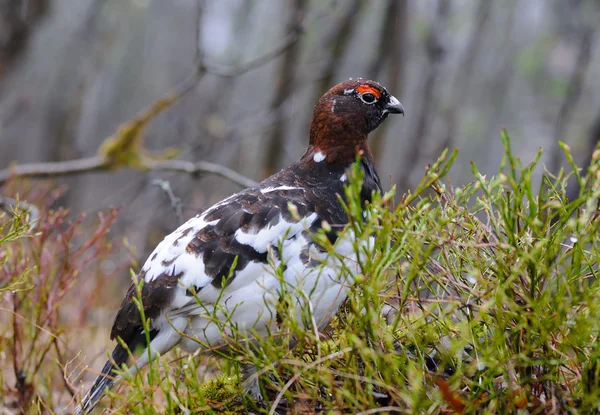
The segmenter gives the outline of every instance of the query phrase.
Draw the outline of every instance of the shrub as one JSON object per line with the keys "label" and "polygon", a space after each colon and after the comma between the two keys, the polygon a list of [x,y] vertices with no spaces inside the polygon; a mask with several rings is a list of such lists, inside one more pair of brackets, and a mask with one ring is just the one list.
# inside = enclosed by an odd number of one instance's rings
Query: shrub
{"label": "shrub", "polygon": [[[252,343],[239,339],[231,323],[222,323],[232,335],[229,346],[238,352],[220,365],[224,374],[204,386],[193,357],[179,357],[176,365],[154,364],[144,377],[132,378],[131,394],[123,405],[136,413],[152,413],[157,411],[151,392],[160,389],[164,398],[158,412],[176,413],[188,411],[206,413],[235,413],[250,404],[234,386],[241,364],[250,362],[261,368],[261,383],[269,400],[264,413],[286,412],[297,413],[441,413],[503,413],[526,410],[532,413],[588,413],[595,410],[600,399],[599,372],[600,294],[596,272],[599,240],[597,210],[600,193],[597,164],[590,167],[587,177],[580,177],[574,164],[573,172],[582,188],[577,200],[566,200],[566,176],[562,170],[556,178],[545,172],[539,185],[534,185],[534,172],[542,152],[527,166],[513,157],[507,135],[502,133],[506,151],[498,176],[486,179],[473,167],[474,181],[457,189],[442,181],[457,155],[445,153],[429,170],[418,187],[393,206],[393,191],[375,200],[364,211],[360,203],[360,171],[355,169],[349,182],[347,207],[356,250],[366,249],[361,242],[375,234],[376,241],[357,274],[348,276],[357,282],[342,310],[324,334],[308,323],[309,331],[300,327],[294,317],[281,321],[281,331]],[[324,234],[314,236],[335,255]],[[294,339],[295,349],[280,338]],[[281,315],[296,316],[291,309]],[[303,310],[309,320],[311,310]]]}
{"label": "shrub", "polygon": [[73,317],[69,328],[63,318],[71,313],[86,313],[63,299],[71,291],[84,271],[110,248],[105,239],[109,227],[116,217],[116,210],[106,215],[100,214],[98,223],[93,232],[81,231],[84,215],[70,222],[68,210],[44,210],[41,216],[31,223],[27,211],[17,209],[10,215],[3,214],[0,219],[0,294],[2,301],[0,308],[0,365],[3,369],[0,374],[2,413],[52,412],[65,403],[65,394],[75,395],[76,389],[69,381],[69,365],[74,357],[68,347],[70,337],[75,336],[79,327],[73,325],[78,319]]}
{"label": "shrub", "polygon": [[[556,177],[544,172],[538,184],[535,175],[542,152],[526,166],[513,156],[507,134],[502,135],[506,153],[497,176],[485,178],[473,164],[473,181],[462,187],[453,187],[444,179],[457,154],[446,152],[430,167],[420,184],[394,204],[394,190],[363,207],[359,201],[361,173],[357,166],[349,176],[347,212],[352,221],[345,231],[353,234],[354,250],[367,250],[359,273],[345,272],[356,281],[348,299],[327,330],[320,332],[311,321],[310,307],[302,310],[308,330],[297,323],[293,301],[282,301],[280,330],[254,342],[243,341],[229,321],[221,324],[231,334],[228,346],[237,352],[219,361],[176,353],[152,363],[148,369],[133,377],[126,376],[123,386],[112,391],[110,405],[117,413],[284,413],[515,413],[589,413],[597,411],[600,398],[600,341],[600,296],[597,261],[600,256],[599,242],[600,150],[596,151],[586,177],[581,177],[565,145],[565,153],[574,171],[569,176],[562,170]],[[239,393],[238,377],[244,362],[259,366],[261,385],[268,402],[260,407]],[[21,283],[29,305],[23,312],[37,317],[32,285],[36,264],[26,264],[10,281]],[[573,174],[582,188],[576,200],[566,199],[566,181]],[[0,247],[5,262],[13,263],[24,255],[6,249],[25,242],[11,241]],[[45,384],[42,374],[32,371],[30,380],[39,395]],[[324,234],[314,236],[335,255]],[[11,347],[5,336],[0,343],[0,351]],[[374,235],[375,244],[365,249],[365,240]],[[44,335],[41,351],[52,339]],[[289,339],[298,345],[291,349]]]}

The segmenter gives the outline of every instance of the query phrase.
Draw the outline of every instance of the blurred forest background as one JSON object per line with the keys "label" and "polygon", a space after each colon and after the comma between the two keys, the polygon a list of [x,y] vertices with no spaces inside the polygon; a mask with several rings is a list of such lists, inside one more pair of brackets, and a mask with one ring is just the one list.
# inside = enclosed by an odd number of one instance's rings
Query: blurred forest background
{"label": "blurred forest background", "polygon": [[[470,181],[470,159],[489,175],[496,172],[503,152],[499,136],[502,127],[508,128],[515,153],[528,162],[542,146],[544,164],[553,173],[566,163],[557,141],[569,143],[579,163],[585,164],[600,134],[600,43],[596,32],[600,25],[600,2],[593,0],[317,0],[0,0],[0,168],[25,163],[71,160],[94,156],[103,140],[161,98],[182,87],[186,90],[174,105],[157,115],[145,130],[145,145],[159,153],[169,146],[181,150],[177,159],[215,162],[256,181],[296,160],[305,149],[313,105],[321,94],[341,80],[358,76],[380,81],[405,105],[406,117],[390,119],[371,139],[382,182],[399,184],[400,193],[411,187],[444,147],[462,148],[451,178],[456,185]],[[152,183],[154,179],[168,180],[175,196],[181,198],[185,219],[241,187],[219,175],[127,170],[72,175],[54,180],[68,188],[55,204],[92,214],[109,206],[122,207],[115,232],[136,246],[140,261],[179,220],[163,190]],[[19,186],[5,187],[4,193],[13,197]]]}

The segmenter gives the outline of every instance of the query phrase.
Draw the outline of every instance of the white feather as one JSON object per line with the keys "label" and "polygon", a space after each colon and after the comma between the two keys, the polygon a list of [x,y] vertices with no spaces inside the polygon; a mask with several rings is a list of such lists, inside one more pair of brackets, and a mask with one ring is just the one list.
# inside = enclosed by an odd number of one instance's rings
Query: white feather
{"label": "white feather", "polygon": [[261,189],[261,194],[266,194],[274,191],[287,190],[304,190],[300,187],[288,186],[282,185],[284,186],[272,187],[268,187]]}
{"label": "white feather", "polygon": [[[197,296],[202,304],[190,304],[185,312],[190,322],[179,345],[190,353],[208,345],[214,347],[225,344],[227,336],[234,336],[234,331],[242,337],[249,336],[255,333],[265,335],[277,331],[276,309],[280,291],[284,288],[295,301],[296,307],[296,317],[299,322],[304,322],[303,316],[309,311],[320,330],[324,327],[345,299],[348,291],[353,282],[353,276],[360,271],[354,248],[353,236],[350,232],[336,242],[336,251],[340,256],[330,256],[314,248],[309,251],[310,257],[322,262],[322,266],[307,267],[300,255],[307,247],[309,240],[302,234],[286,239],[282,245],[281,259],[287,266],[283,274],[283,279],[277,278],[275,271],[281,260],[275,260],[273,267],[256,263],[237,273],[236,277],[223,293],[210,284]],[[363,246],[360,256],[363,261],[373,244],[372,237]],[[214,301],[220,297],[219,306],[204,303],[209,298]]]}
{"label": "white feather", "polygon": [[208,222],[204,220],[208,212],[189,220],[163,239],[154,250],[142,268],[142,273],[145,273],[145,281],[148,282],[152,281],[160,275],[166,273],[169,275],[173,275],[193,269],[197,266],[197,257],[186,252],[185,248],[200,230],[207,226],[216,225],[218,220]]}
{"label": "white feather", "polygon": [[316,152],[313,157],[313,160],[318,163],[324,160],[325,160],[326,156],[325,154],[319,151],[320,152]]}
{"label": "white feather", "polygon": [[254,229],[247,233],[240,229],[235,232],[235,237],[239,243],[250,246],[260,253],[265,253],[269,245],[278,243],[282,238],[286,239],[292,237],[301,231],[308,228],[317,218],[317,213],[313,213],[296,223],[290,223],[285,221],[280,214],[278,224],[260,229]]}

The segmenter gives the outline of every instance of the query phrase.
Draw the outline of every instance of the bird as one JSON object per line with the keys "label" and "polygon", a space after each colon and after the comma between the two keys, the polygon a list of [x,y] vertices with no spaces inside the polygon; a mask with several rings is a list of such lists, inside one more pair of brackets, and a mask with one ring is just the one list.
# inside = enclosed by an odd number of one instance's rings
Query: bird
{"label": "bird", "polygon": [[[150,320],[148,334],[136,302],[136,283],[129,288],[116,315],[109,338],[119,341],[89,391],[75,410],[76,414],[89,413],[105,393],[118,380],[117,371],[130,359],[130,352],[142,349],[128,369],[133,375],[154,359],[177,346],[188,352],[224,345],[230,335],[218,319],[233,322],[239,335],[251,337],[268,333],[277,328],[277,302],[280,298],[281,279],[274,270],[283,267],[282,276],[293,297],[299,304],[308,302],[318,328],[324,328],[344,300],[353,281],[343,278],[340,269],[358,262],[354,249],[339,231],[350,221],[342,203],[350,167],[358,160],[363,176],[360,198],[363,203],[372,199],[373,193],[383,193],[367,138],[390,114],[405,114],[401,102],[376,81],[351,78],[334,86],[321,97],[314,108],[307,149],[298,161],[251,187],[229,196],[186,222],[164,238],[149,256],[136,277],[143,282],[141,294],[145,318]],[[242,368],[243,390],[256,400],[262,399],[255,367],[247,365]],[[334,247],[336,255],[329,255],[312,235],[321,229]],[[298,314],[298,323],[305,324],[302,316]]]}

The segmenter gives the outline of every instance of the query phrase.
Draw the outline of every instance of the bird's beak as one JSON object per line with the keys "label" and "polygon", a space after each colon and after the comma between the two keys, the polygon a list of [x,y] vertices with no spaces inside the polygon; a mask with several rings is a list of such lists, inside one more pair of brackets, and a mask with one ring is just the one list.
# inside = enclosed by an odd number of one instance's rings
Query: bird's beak
{"label": "bird's beak", "polygon": [[402,105],[399,101],[398,99],[393,96],[390,95],[388,100],[384,107],[384,110],[389,113],[396,114],[400,114],[404,115],[404,109]]}

